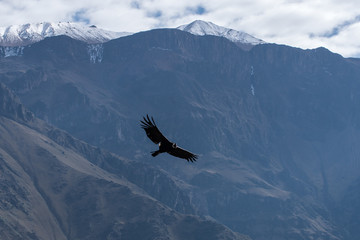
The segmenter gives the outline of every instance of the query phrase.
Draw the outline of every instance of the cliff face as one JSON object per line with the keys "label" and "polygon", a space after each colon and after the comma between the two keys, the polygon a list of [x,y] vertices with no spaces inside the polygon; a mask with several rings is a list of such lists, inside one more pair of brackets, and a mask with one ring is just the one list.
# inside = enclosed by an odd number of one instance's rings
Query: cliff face
{"label": "cliff face", "polygon": [[29,111],[24,108],[20,101],[4,84],[0,83],[0,98],[1,96],[0,103],[1,103],[0,108],[0,115],[5,116],[14,120],[25,122],[30,121],[34,119],[34,115]]}
{"label": "cliff face", "polygon": [[[139,186],[156,199],[180,212],[211,216],[236,231],[248,234],[256,239],[267,239],[269,235],[276,239],[293,239],[320,238],[334,239],[355,236],[357,230],[345,228],[351,216],[346,214],[339,216],[344,202],[352,202],[353,190],[359,178],[358,152],[356,146],[360,138],[359,123],[360,70],[356,60],[344,58],[325,49],[304,50],[271,44],[264,44],[254,47],[249,51],[243,51],[238,46],[223,38],[207,36],[199,37],[180,31],[167,29],[145,32],[111,41],[96,47],[97,51],[89,51],[89,45],[63,37],[50,38],[26,48],[22,57],[0,58],[0,80],[16,93],[27,107],[38,117],[93,145],[109,150],[134,161],[120,162],[113,160],[101,161],[93,156],[88,157],[93,164],[111,173],[125,176],[130,182]],[[192,165],[163,154],[153,159],[148,153],[157,147],[151,143],[139,126],[139,120],[147,113],[154,116],[158,126],[168,138],[183,147],[201,155],[199,161]],[[65,141],[66,136],[55,132],[48,136],[71,149],[73,143]],[[357,205],[353,204],[347,211],[359,212]]]}
{"label": "cliff face", "polygon": [[[1,239],[165,239],[247,239],[218,223],[182,213],[194,213],[184,189],[170,176],[145,164],[131,162],[77,140],[68,134],[50,126],[32,116],[5,86],[0,84],[0,104],[2,108],[0,114],[0,184],[1,188],[0,215]],[[166,198],[162,199],[158,195],[163,191],[168,191]]]}

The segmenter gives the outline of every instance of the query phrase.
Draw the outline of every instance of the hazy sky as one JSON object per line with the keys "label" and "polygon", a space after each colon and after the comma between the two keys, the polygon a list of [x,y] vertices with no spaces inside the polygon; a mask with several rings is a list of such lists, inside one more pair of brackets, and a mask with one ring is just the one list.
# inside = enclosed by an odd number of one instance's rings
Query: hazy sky
{"label": "hazy sky", "polygon": [[360,58],[360,0],[224,0],[0,0],[0,26],[4,27],[9,25],[50,21],[54,22],[63,21],[84,22],[88,24],[93,24],[108,30],[137,32],[154,28],[173,27],[189,23],[197,19],[213,22],[218,25],[246,32],[267,42],[282,44],[304,48],[314,48],[323,46],[346,57],[355,56]]}

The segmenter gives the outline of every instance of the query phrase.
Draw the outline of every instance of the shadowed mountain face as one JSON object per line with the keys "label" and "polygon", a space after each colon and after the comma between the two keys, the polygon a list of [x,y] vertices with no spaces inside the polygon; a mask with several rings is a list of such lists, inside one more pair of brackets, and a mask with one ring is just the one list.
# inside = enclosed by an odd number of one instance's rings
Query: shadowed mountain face
{"label": "shadowed mountain face", "polygon": [[[23,107],[19,101],[2,83],[0,89],[0,185],[2,189],[0,195],[0,239],[7,239],[249,239],[228,229],[221,224],[194,216],[182,214],[172,209],[177,209],[181,212],[194,213],[184,187],[179,187],[177,182],[170,176],[145,164],[130,162],[80,141],[61,131],[54,128],[35,118]],[[168,191],[167,199],[156,200],[149,195],[156,196],[163,191]],[[177,202],[171,208],[160,202],[170,205],[175,201]],[[150,187],[146,181],[153,181]],[[157,179],[161,179],[161,184]]]}
{"label": "shadowed mountain face", "polygon": [[[190,199],[189,204],[175,209],[181,212],[210,216],[236,231],[247,234],[256,239],[352,239],[360,233],[351,223],[360,210],[357,204],[347,205],[345,212],[344,203],[354,203],[354,189],[358,186],[360,167],[357,163],[359,154],[356,144],[360,141],[359,117],[360,69],[356,60],[345,59],[324,49],[304,50],[283,46],[268,44],[256,46],[250,51],[244,51],[224,38],[206,36],[200,37],[176,30],[154,30],[111,41],[102,45],[92,46],[64,37],[50,38],[24,49],[24,56],[0,59],[0,80],[15,92],[26,106],[38,117],[66,131],[80,139],[136,161],[131,164],[142,174],[130,174],[126,176],[132,183],[146,185],[147,193],[171,208],[177,205],[172,202],[172,194],[157,190],[148,178],[149,165],[166,175],[172,175],[181,180],[187,191],[183,194]],[[153,115],[160,130],[172,141],[201,155],[197,163],[190,165],[184,161],[164,155],[153,159],[148,153],[156,148],[146,137],[138,122],[147,113]],[[115,163],[104,163],[94,160],[93,164],[117,175],[119,170]],[[160,185],[167,183],[165,179],[158,179]]]}

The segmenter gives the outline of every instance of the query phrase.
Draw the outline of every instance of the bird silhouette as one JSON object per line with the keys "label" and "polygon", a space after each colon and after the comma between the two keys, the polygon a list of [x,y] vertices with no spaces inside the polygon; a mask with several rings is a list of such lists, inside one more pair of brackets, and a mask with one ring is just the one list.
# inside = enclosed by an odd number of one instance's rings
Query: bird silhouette
{"label": "bird silhouette", "polygon": [[139,122],[141,122],[141,126],[145,131],[149,139],[154,143],[159,145],[159,149],[150,153],[154,157],[161,153],[165,152],[171,155],[176,157],[186,159],[189,163],[189,161],[193,162],[197,160],[198,157],[199,156],[188,151],[177,146],[176,143],[170,142],[160,131],[157,127],[153,118],[152,116],[151,118],[147,115],[147,116],[142,118],[144,119]]}

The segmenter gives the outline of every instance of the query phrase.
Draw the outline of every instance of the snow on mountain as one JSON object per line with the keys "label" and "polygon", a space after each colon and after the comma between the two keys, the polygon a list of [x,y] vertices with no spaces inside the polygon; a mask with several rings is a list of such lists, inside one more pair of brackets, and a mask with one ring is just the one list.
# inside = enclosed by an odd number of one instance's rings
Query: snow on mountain
{"label": "snow on mountain", "polygon": [[101,62],[103,58],[103,48],[104,50],[103,44],[92,44],[88,45],[88,53],[90,57],[90,62],[93,63],[101,63]]}
{"label": "snow on mountain", "polygon": [[[133,34],[128,32],[118,32],[110,31],[98,28],[95,26],[87,26],[80,23],[64,22],[55,23],[47,22],[40,23],[19,25],[14,25],[7,27],[0,27],[0,46],[25,46],[42,40],[47,37],[66,35],[74,39],[80,40],[92,44],[103,43],[113,39]],[[213,24],[214,23],[197,20],[189,24],[180,26],[177,29],[189,32],[195,35],[211,35],[224,37],[235,43],[254,45],[266,43],[262,40],[254,37],[244,32],[234,30]]]}
{"label": "snow on mountain", "polygon": [[42,40],[47,37],[57,36],[62,35],[66,35],[74,39],[80,40],[86,42],[90,44],[102,43],[113,39],[125,36],[132,34],[127,32],[117,32],[109,31],[98,28],[95,26],[86,26],[82,24],[77,23],[65,22],[53,23],[45,22],[41,23],[18,25],[14,25],[7,27],[0,27],[0,46],[23,46],[31,44]]}
{"label": "snow on mountain", "polygon": [[19,56],[23,54],[24,46],[13,46],[15,47],[7,46],[0,46],[0,57],[6,57],[15,56]]}
{"label": "snow on mountain", "polygon": [[266,43],[262,40],[254,37],[244,32],[238,31],[231,29],[219,26],[210,22],[200,21],[202,20],[198,20],[186,25],[182,25],[177,28],[177,29],[181,30],[186,31],[195,35],[199,35],[201,36],[206,35],[210,35],[224,37],[228,39],[233,42],[238,43],[254,45]]}

